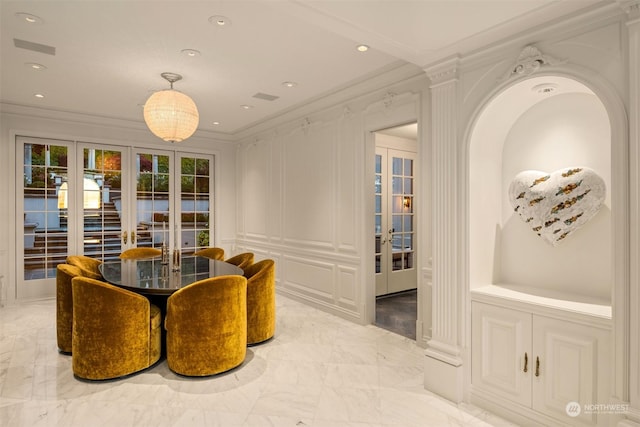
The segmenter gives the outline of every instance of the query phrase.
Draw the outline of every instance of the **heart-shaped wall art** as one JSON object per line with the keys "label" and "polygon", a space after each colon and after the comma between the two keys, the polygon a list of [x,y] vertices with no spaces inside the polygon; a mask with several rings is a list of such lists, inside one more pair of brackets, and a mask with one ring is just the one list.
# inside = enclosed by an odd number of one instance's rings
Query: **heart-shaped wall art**
{"label": "heart-shaped wall art", "polygon": [[549,173],[537,171],[524,171],[518,174],[511,183],[509,189],[509,199],[514,210],[536,234],[552,245],[555,246],[564,241],[568,235],[582,226],[592,218],[599,210],[604,200],[606,190],[604,180],[591,169],[584,167],[573,167]]}

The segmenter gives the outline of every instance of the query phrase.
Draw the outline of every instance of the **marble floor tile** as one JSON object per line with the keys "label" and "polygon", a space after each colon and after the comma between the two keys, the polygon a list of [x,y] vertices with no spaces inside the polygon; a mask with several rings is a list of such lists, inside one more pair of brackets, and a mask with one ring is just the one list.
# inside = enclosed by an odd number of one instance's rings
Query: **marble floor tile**
{"label": "marble floor tile", "polygon": [[71,357],[57,352],[54,299],[0,306],[0,426],[22,427],[43,426],[86,426],[125,427],[129,426],[318,427],[391,427],[512,426],[512,424],[470,405],[456,405],[425,390],[423,386],[424,351],[412,340],[373,325],[362,326],[331,315],[279,295],[277,299],[277,330],[274,338],[260,345],[248,348],[246,361],[239,367],[221,375],[204,378],[187,378],[172,373],[163,360],[143,372],[114,381],[93,382],[76,379],[72,374]]}

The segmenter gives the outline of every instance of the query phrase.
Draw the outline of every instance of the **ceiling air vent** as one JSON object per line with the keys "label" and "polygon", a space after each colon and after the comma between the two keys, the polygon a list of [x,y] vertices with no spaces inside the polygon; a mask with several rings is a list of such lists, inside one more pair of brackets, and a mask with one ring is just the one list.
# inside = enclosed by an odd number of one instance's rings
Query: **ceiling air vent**
{"label": "ceiling air vent", "polygon": [[273,101],[279,98],[278,96],[262,93],[259,92],[252,96],[254,98],[260,99],[268,101]]}
{"label": "ceiling air vent", "polygon": [[27,41],[14,38],[14,46],[18,48],[29,50],[42,53],[56,56],[55,55],[56,48],[54,47],[32,42]]}

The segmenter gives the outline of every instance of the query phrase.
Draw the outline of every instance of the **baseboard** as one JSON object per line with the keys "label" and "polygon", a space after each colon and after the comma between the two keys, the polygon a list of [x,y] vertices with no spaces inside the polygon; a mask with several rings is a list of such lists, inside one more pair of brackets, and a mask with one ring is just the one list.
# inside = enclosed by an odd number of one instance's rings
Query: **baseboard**
{"label": "baseboard", "polygon": [[432,357],[425,354],[425,362],[424,383],[425,389],[437,394],[455,403],[459,403],[463,401],[463,372],[462,365],[455,366]]}

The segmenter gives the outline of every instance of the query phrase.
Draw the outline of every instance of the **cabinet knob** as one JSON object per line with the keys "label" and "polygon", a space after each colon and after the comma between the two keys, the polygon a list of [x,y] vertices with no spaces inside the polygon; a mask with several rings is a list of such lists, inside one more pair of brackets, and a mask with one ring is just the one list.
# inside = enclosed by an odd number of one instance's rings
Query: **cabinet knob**
{"label": "cabinet knob", "polygon": [[524,358],[524,367],[523,372],[527,373],[528,371],[528,355],[525,351]]}
{"label": "cabinet knob", "polygon": [[538,377],[539,377],[540,373],[540,364],[539,357],[536,357],[536,361],[535,376]]}

